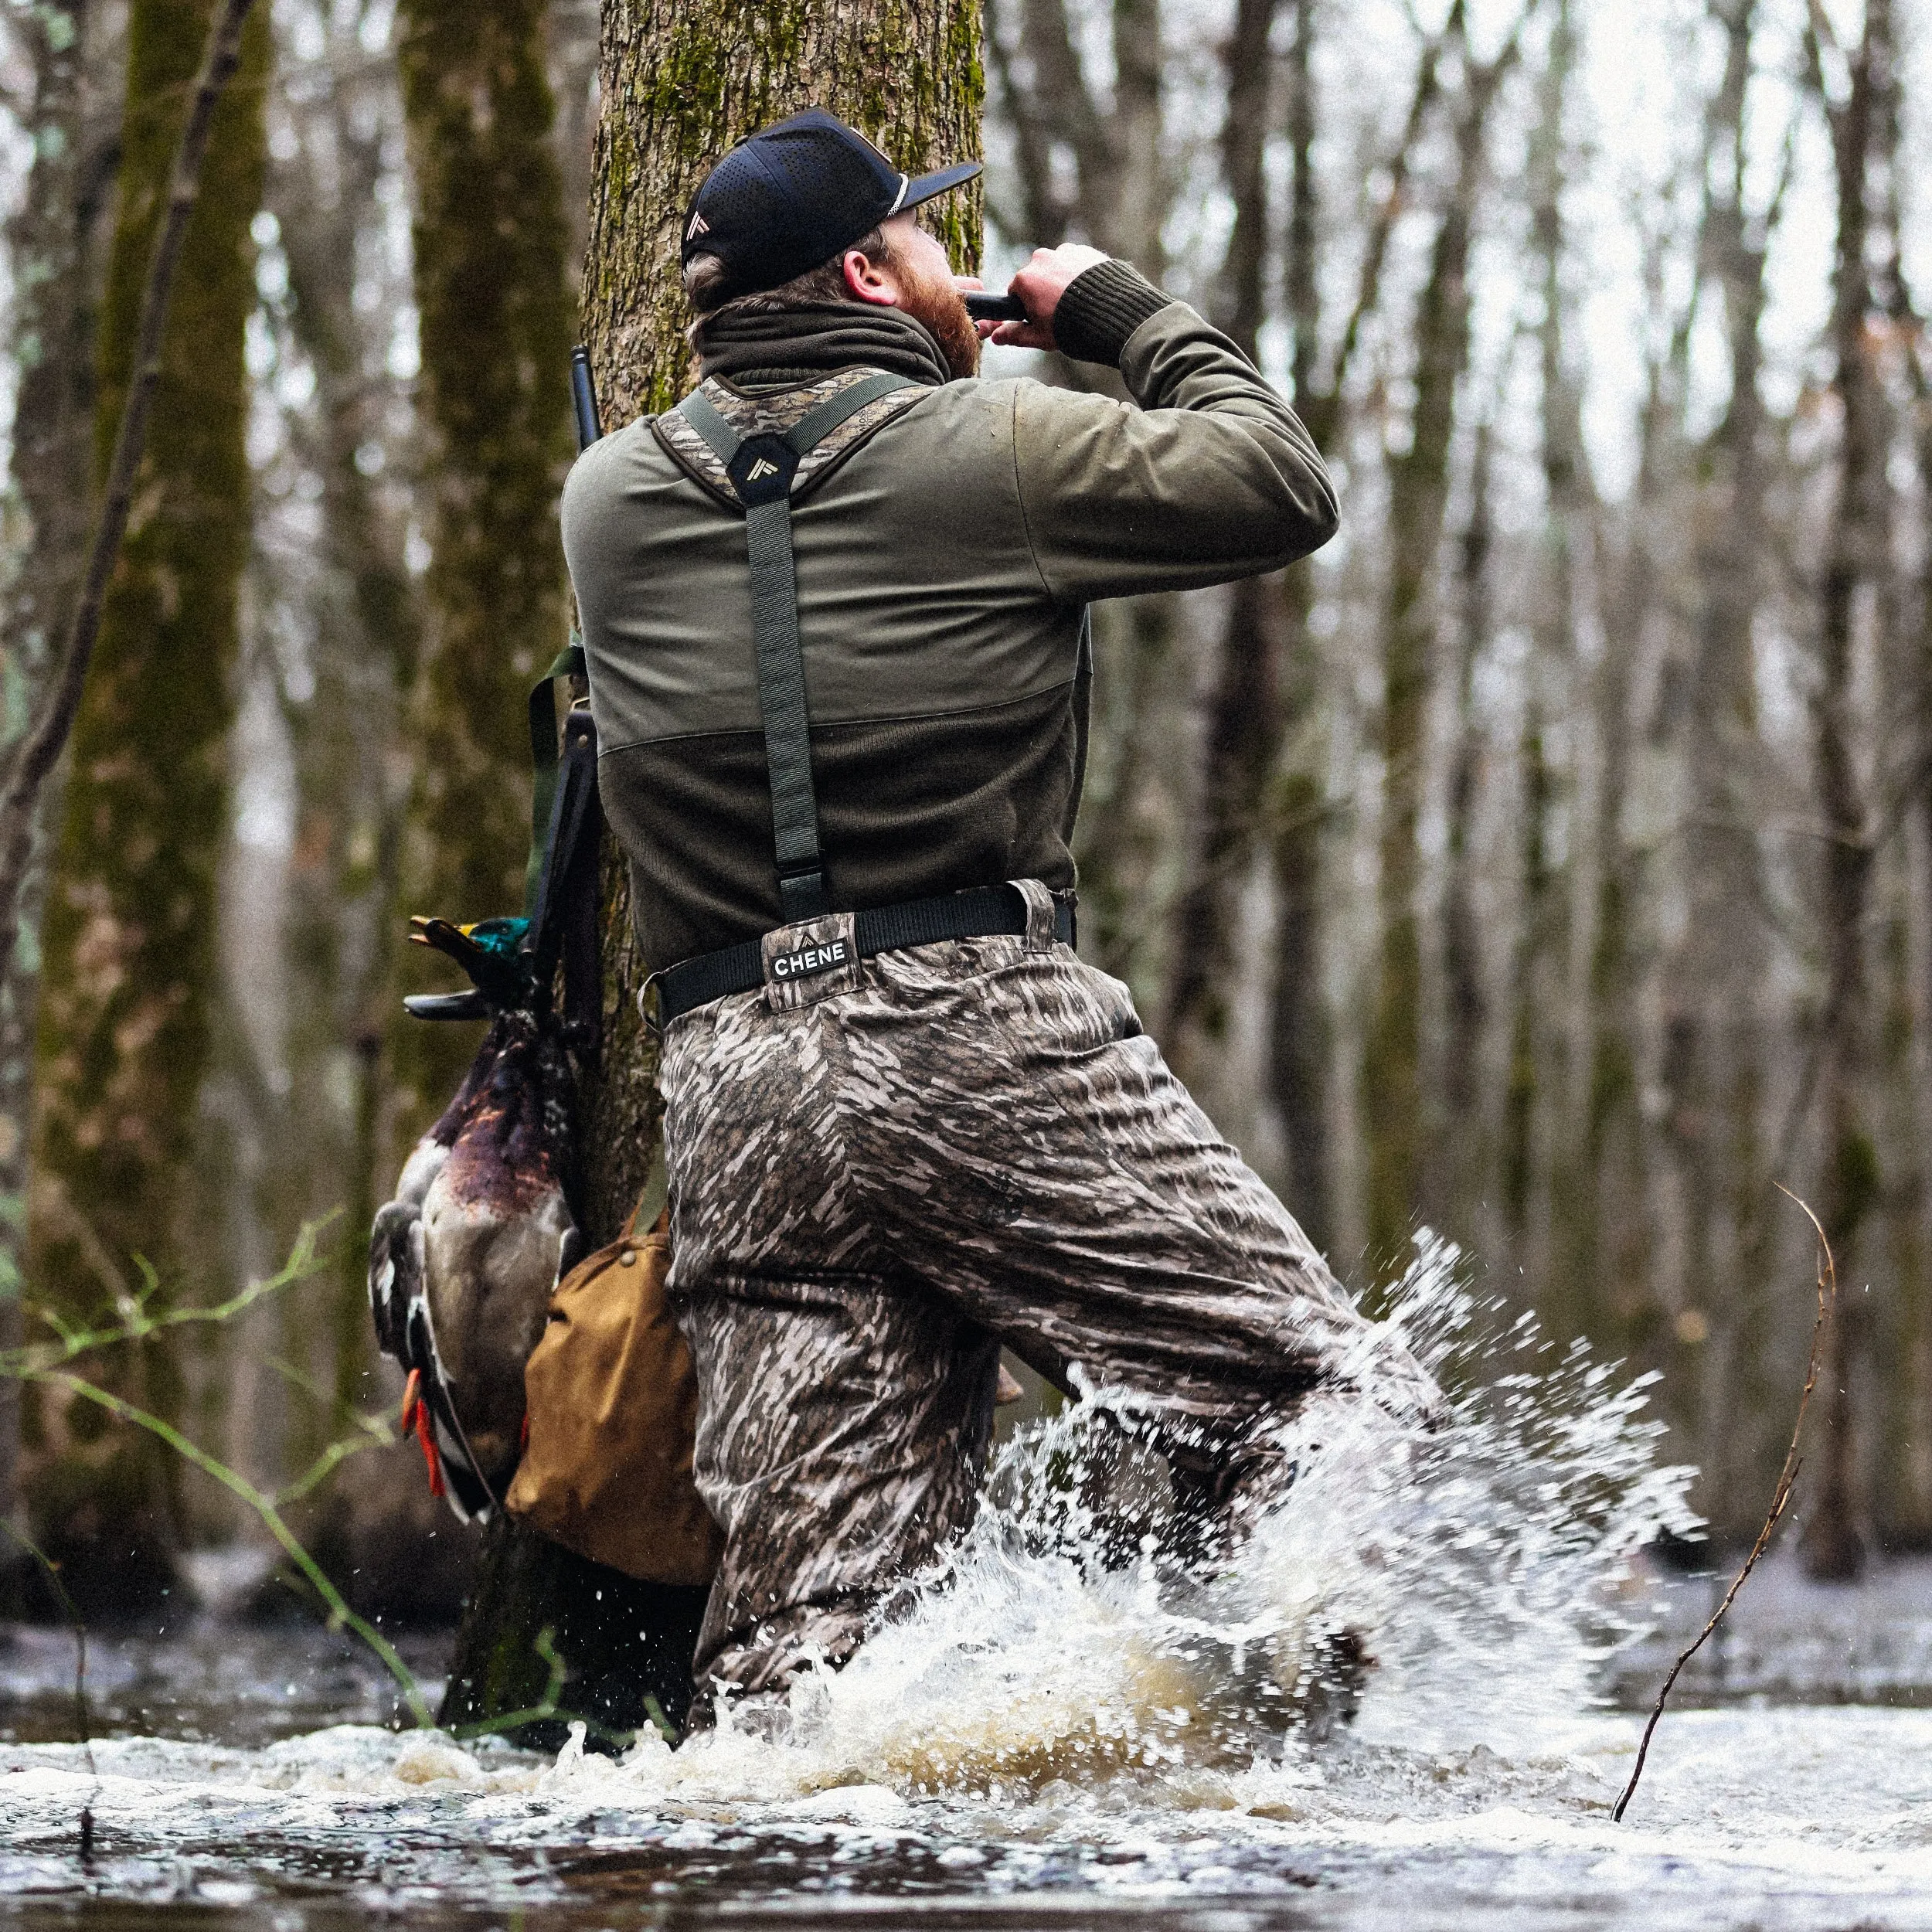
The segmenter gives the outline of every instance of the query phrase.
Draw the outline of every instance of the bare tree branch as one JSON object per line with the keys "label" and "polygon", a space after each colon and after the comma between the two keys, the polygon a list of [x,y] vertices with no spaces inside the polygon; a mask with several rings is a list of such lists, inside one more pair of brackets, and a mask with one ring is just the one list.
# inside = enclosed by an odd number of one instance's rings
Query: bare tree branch
{"label": "bare tree branch", "polygon": [[1642,1775],[1651,1740],[1669,1696],[1682,1672],[1714,1632],[1767,1549],[1776,1527],[1787,1509],[1802,1464],[1799,1451],[1804,1418],[1821,1369],[1821,1344],[1837,1298],[1837,1279],[1831,1247],[1818,1216],[1804,1200],[1780,1183],[1774,1183],[1806,1215],[1816,1232],[1821,1258],[1817,1274],[1817,1308],[1804,1383],[1787,1451],[1764,1522],[1745,1561],[1719,1606],[1696,1638],[1679,1655],[1662,1686],[1644,1732],[1631,1775],[1612,1813],[1613,1822],[1621,1822]]}
{"label": "bare tree branch", "polygon": [[[1395,226],[1404,208],[1411,162],[1430,112],[1440,94],[1440,66],[1444,43],[1465,27],[1464,0],[1457,0],[1441,32],[1425,42],[1418,63],[1417,79],[1403,133],[1386,166],[1388,184],[1371,224],[1361,264],[1355,300],[1331,362],[1322,393],[1325,399],[1338,398],[1352,364],[1363,326],[1379,304],[1382,277]],[[1311,420],[1309,427],[1318,444],[1325,446],[1326,440]]]}
{"label": "bare tree branch", "polygon": [[32,855],[36,803],[72,731],[99,629],[105,593],[117,561],[145,442],[148,418],[158,381],[167,313],[186,230],[196,205],[214,114],[225,87],[239,64],[242,33],[253,0],[223,0],[211,29],[175,159],[166,207],[151,257],[138,321],[133,371],[108,470],[102,504],[60,668],[37,719],[16,755],[0,796],[0,961],[11,957],[17,937],[20,893]]}

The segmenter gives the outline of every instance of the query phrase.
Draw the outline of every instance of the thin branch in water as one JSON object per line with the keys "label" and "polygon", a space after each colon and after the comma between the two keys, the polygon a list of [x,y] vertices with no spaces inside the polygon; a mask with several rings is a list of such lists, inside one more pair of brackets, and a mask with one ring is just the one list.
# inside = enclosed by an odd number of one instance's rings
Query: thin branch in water
{"label": "thin branch in water", "polygon": [[92,1747],[91,1719],[86,1687],[87,1666],[86,1625],[60,1576],[59,1567],[22,1530],[0,1516],[0,1528],[43,1569],[74,1634],[76,1649],[73,1699],[76,1725],[93,1785],[79,1818],[79,1851],[83,1864],[91,1858],[94,1848],[94,1822],[91,1807],[99,1791],[100,1777]]}
{"label": "thin branch in water", "polygon": [[387,1444],[398,1440],[386,1420],[386,1410],[374,1413],[362,1413],[335,1389],[317,1378],[278,1356],[265,1357],[266,1366],[329,1413],[337,1424],[361,1433],[377,1444]]}
{"label": "thin branch in water", "polygon": [[323,1483],[343,1462],[369,1448],[392,1447],[398,1439],[386,1423],[373,1417],[358,1414],[353,1419],[365,1434],[336,1439],[321,1451],[306,1471],[273,1495],[272,1500],[278,1508],[301,1499]]}
{"label": "thin branch in water", "polygon": [[1808,1362],[1808,1371],[1784,1464],[1764,1524],[1745,1561],[1718,1607],[1694,1641],[1681,1653],[1662,1684],[1646,1725],[1631,1777],[1612,1812],[1613,1822],[1621,1822],[1642,1775],[1651,1740],[1671,1692],[1682,1672],[1715,1631],[1764,1553],[1791,1500],[1801,1465],[1800,1444],[1805,1416],[1821,1371],[1822,1342],[1836,1301],[1838,1289],[1835,1263],[1825,1230],[1810,1206],[1781,1182],[1774,1184],[1801,1209],[1816,1232],[1821,1258],[1817,1273],[1817,1309]]}
{"label": "thin branch in water", "polygon": [[[532,1645],[548,1669],[547,1685],[536,1705],[497,1716],[461,1725],[450,1730],[447,1735],[460,1742],[510,1733],[528,1725],[560,1719],[566,1724],[583,1724],[587,1736],[615,1746],[628,1747],[637,1733],[618,1730],[571,1711],[558,1702],[567,1671],[565,1660],[555,1648],[553,1628],[546,1624],[538,1633]],[[674,1748],[679,1740],[655,1698],[647,1693],[643,1703],[647,1718]]]}
{"label": "thin branch in water", "polygon": [[[72,1372],[65,1364],[87,1351],[151,1335],[157,1328],[189,1321],[223,1321],[243,1312],[265,1295],[316,1273],[315,1236],[325,1220],[304,1226],[281,1270],[219,1304],[169,1311],[155,1317],[138,1305],[123,1327],[98,1330],[62,1328],[60,1343],[0,1352],[0,1376],[63,1388],[155,1436],[250,1506],[327,1609],[331,1628],[347,1628],[374,1653],[395,1679],[416,1723],[426,1730],[437,1727],[412,1672],[379,1630],[355,1612],[282,1517],[281,1509],[309,1494],[348,1458],[369,1447],[392,1446],[397,1438],[386,1420],[343,1407],[340,1411],[355,1431],[328,1444],[304,1473],[279,1490],[267,1492],[205,1451],[167,1421]],[[572,1711],[559,1702],[567,1668],[546,1627],[534,1643],[549,1675],[537,1703],[528,1708],[460,1727],[448,1734],[458,1741],[505,1734],[530,1724],[558,1720],[583,1725],[587,1736],[615,1745],[627,1745],[634,1736]],[[73,1628],[77,1641],[76,1711],[90,1773],[96,1777],[85,1690],[85,1628],[51,1561],[11,1524],[0,1523],[44,1569]],[[646,1697],[645,1717],[672,1746],[679,1736],[655,1699]],[[90,1797],[81,1815],[82,1855],[91,1855],[94,1828]],[[308,1386],[309,1378],[279,1360],[271,1364],[296,1386]]]}
{"label": "thin branch in water", "polygon": [[553,1719],[563,1714],[557,1700],[565,1680],[566,1665],[554,1646],[553,1627],[546,1624],[539,1631],[532,1646],[547,1667],[548,1676],[545,1689],[536,1705],[493,1718],[456,1726],[447,1734],[458,1741],[502,1733],[526,1725]]}

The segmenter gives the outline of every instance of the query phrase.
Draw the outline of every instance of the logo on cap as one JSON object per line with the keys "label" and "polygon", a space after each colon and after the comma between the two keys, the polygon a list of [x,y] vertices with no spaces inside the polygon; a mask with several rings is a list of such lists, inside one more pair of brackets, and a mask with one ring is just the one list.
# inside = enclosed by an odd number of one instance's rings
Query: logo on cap
{"label": "logo on cap", "polygon": [[875,143],[821,108],[813,107],[753,134],[733,147],[708,174],[689,205],[681,251],[687,264],[700,250],[718,257],[726,273],[707,292],[716,301],[776,287],[818,265],[828,263],[882,222],[961,185],[980,172],[979,162],[964,162],[909,178]]}

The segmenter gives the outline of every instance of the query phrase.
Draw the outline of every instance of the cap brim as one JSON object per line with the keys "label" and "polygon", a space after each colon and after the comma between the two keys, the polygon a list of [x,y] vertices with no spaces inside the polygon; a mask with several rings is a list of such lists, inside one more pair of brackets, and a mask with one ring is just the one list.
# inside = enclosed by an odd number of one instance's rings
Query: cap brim
{"label": "cap brim", "polygon": [[904,213],[969,182],[982,173],[983,164],[977,161],[962,163],[911,179],[896,212]]}

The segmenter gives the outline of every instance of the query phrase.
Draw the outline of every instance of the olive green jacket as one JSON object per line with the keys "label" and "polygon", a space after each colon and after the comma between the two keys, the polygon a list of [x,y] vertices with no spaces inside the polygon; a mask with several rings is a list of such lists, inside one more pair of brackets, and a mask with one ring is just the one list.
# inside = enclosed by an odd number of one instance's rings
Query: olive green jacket
{"label": "olive green jacket", "polygon": [[[947,380],[930,334],[899,314],[845,305],[784,317],[789,340],[709,361],[708,395],[743,434],[787,427],[829,389],[883,366],[915,385],[872,405],[801,468],[792,499],[797,589],[822,840],[833,906],[859,909],[1023,876],[1073,887],[1071,838],[1084,744],[1083,615],[1090,600],[1209,585],[1281,567],[1319,546],[1336,528],[1335,498],[1318,454],[1294,413],[1230,340],[1119,264],[1083,275],[1063,296],[1059,339],[1117,362],[1138,407],[1029,380]],[[631,862],[641,949],[651,969],[756,935],[781,923],[753,652],[745,526],[714,461],[675,417],[634,423],[590,448],[573,468],[563,498],[563,536],[587,647],[604,810]]]}

